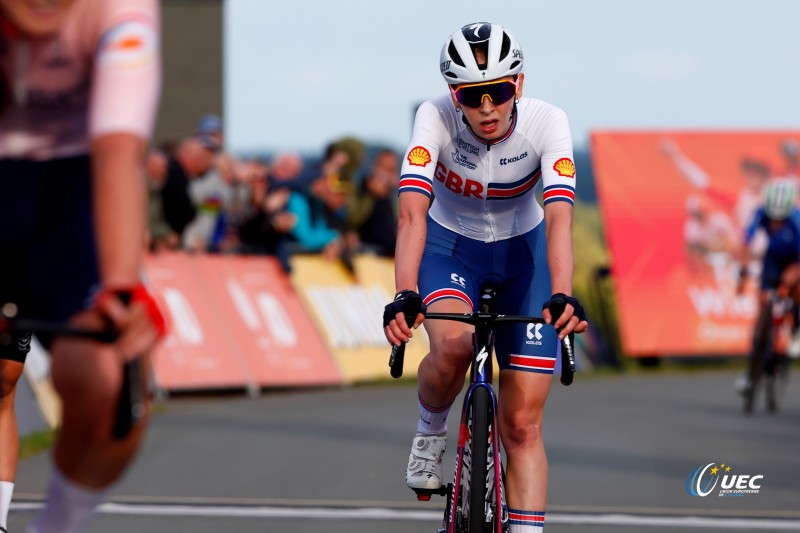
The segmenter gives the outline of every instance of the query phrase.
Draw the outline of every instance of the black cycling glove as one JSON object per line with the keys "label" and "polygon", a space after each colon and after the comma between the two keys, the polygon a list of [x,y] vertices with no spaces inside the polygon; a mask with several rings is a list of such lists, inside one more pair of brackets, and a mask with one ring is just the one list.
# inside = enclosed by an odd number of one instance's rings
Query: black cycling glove
{"label": "black cycling glove", "polygon": [[386,328],[399,312],[403,312],[409,327],[412,327],[417,314],[421,313],[424,315],[426,311],[426,305],[422,302],[422,298],[417,292],[410,290],[402,290],[396,294],[395,299],[390,303],[385,306],[383,317],[383,326]]}
{"label": "black cycling glove", "polygon": [[552,316],[552,322],[555,323],[563,312],[567,303],[573,306],[574,310],[573,315],[577,317],[580,321],[586,321],[586,315],[584,310],[577,298],[560,293],[556,293],[551,296],[551,299],[543,304],[542,309],[550,309]]}

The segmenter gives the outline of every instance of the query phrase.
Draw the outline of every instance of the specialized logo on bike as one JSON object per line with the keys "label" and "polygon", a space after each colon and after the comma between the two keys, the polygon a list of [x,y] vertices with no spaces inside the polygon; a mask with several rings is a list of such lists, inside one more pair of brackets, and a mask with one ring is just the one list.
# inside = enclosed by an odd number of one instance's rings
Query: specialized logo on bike
{"label": "specialized logo on bike", "polygon": [[753,475],[735,474],[729,464],[721,463],[718,467],[715,462],[705,465],[701,465],[688,475],[686,486],[686,491],[690,496],[705,497],[711,495],[719,484],[718,497],[741,497],[748,494],[758,494],[764,477],[763,475]]}
{"label": "specialized logo on bike", "polygon": [[476,357],[477,362],[479,363],[478,368],[479,373],[483,375],[484,367],[489,355],[485,347],[482,347],[481,350]]}
{"label": "specialized logo on bike", "polygon": [[527,339],[526,344],[531,345],[542,345],[542,336],[541,331],[543,324],[539,323],[528,323],[527,326]]}

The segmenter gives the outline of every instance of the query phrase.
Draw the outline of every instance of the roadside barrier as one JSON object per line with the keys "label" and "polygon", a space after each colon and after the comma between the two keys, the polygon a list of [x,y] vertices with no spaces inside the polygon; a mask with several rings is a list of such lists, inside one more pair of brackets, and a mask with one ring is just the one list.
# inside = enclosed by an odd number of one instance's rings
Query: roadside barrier
{"label": "roadside barrier", "polygon": [[267,257],[223,255],[191,255],[183,253],[166,253],[148,257],[144,264],[147,280],[170,322],[170,333],[154,354],[155,383],[157,391],[219,389],[243,387],[254,392],[263,387],[284,387],[341,384],[342,376],[286,275],[276,259]]}

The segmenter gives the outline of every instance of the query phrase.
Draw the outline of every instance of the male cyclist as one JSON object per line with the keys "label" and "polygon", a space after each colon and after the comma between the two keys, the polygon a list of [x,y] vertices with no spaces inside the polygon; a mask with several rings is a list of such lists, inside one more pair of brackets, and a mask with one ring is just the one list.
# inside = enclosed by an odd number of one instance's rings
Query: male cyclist
{"label": "male cyclist", "polygon": [[[576,176],[567,117],[561,109],[537,99],[521,98],[524,80],[522,51],[516,39],[503,27],[488,23],[473,23],[460,29],[447,38],[441,53],[440,69],[449,93],[422,104],[417,112],[412,137],[401,168],[399,220],[395,265],[397,295],[384,314],[385,336],[393,346],[408,340],[425,317],[412,303],[420,297],[430,312],[467,313],[476,310],[481,286],[490,281],[497,289],[497,312],[522,315],[541,314],[552,323],[549,305],[556,293],[568,297],[569,305],[553,326],[543,329],[541,339],[528,340],[525,324],[498,329],[496,349],[500,370],[500,425],[502,441],[508,457],[507,493],[513,533],[543,530],[547,483],[547,463],[541,437],[542,418],[557,354],[557,335],[584,331],[588,326],[581,306],[572,295],[573,257],[571,228]],[[406,484],[413,489],[436,489],[441,487],[447,413],[463,385],[472,352],[471,326],[449,321],[425,322],[432,349],[419,366],[419,419],[406,474]],[[544,210],[535,200],[534,185],[543,180]],[[402,313],[417,317],[413,324],[407,324]]]}
{"label": "male cyclist", "polygon": [[[800,259],[800,212],[795,206],[797,195],[796,185],[792,179],[784,178],[772,178],[763,188],[763,205],[757,210],[745,235],[743,256],[747,256],[747,251],[752,240],[758,231],[763,230],[769,239],[761,272],[758,316],[761,316],[769,302],[770,291],[777,291],[778,296],[786,298],[789,305],[791,299],[795,308],[795,328],[797,324],[796,306],[799,300],[798,285],[800,278],[800,271],[798,267]],[[760,331],[754,331],[753,354],[763,340]],[[737,382],[737,388],[744,392],[750,384],[744,379],[740,378]],[[748,272],[748,268],[742,265],[741,278],[743,282]]]}
{"label": "male cyclist", "polygon": [[[113,327],[120,335],[114,344],[103,345],[87,340],[40,337],[52,354],[52,378],[63,404],[62,425],[55,444],[46,505],[28,531],[42,533],[79,531],[132,459],[144,433],[144,424],[139,424],[124,438],[114,439],[112,429],[126,361],[146,356],[164,328],[163,319],[149,294],[139,281],[145,222],[144,150],[152,129],[160,87],[159,12],[157,0],[0,0],[0,228],[0,298],[16,303],[21,316],[97,330]],[[19,334],[0,348],[0,358],[19,363],[28,346]],[[3,440],[0,479],[11,485],[14,473]],[[19,364],[14,372],[3,374],[5,388],[19,377]]]}

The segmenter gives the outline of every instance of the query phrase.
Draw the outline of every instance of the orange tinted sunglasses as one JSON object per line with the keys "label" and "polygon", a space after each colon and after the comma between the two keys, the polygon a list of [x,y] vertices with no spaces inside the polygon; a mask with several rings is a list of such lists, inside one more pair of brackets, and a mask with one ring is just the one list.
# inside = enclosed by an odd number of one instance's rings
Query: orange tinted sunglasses
{"label": "orange tinted sunglasses", "polygon": [[488,97],[491,102],[495,105],[503,104],[515,96],[517,89],[516,83],[510,80],[494,80],[492,81],[458,86],[453,90],[455,98],[461,105],[472,108],[476,108],[480,107],[483,101],[484,97]]}

